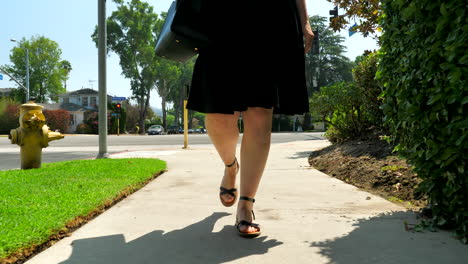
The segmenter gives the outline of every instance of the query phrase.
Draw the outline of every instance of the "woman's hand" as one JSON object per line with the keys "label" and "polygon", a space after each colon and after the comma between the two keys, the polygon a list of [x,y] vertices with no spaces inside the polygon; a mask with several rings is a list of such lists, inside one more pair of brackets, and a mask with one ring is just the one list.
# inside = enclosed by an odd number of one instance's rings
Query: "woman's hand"
{"label": "woman's hand", "polygon": [[304,39],[304,49],[306,55],[312,48],[313,44],[314,34],[311,28],[309,21],[307,19],[306,23],[303,23],[303,28],[302,28]]}
{"label": "woman's hand", "polygon": [[304,49],[306,55],[312,48],[314,36],[314,34],[311,28],[307,11],[306,4],[306,0],[296,0],[296,4],[298,9],[300,20],[302,24],[302,29],[304,40]]}

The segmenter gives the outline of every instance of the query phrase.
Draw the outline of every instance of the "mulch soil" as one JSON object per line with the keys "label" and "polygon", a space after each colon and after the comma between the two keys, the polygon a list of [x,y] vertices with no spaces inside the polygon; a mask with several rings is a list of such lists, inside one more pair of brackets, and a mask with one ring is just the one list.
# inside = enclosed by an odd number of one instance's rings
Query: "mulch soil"
{"label": "mulch soil", "polygon": [[417,192],[416,188],[421,181],[411,169],[404,159],[392,153],[393,147],[388,143],[378,138],[372,139],[367,138],[362,140],[354,140],[343,143],[334,144],[320,150],[312,152],[309,157],[309,164],[316,169],[371,193],[376,194],[388,200],[405,206],[406,208],[417,211],[423,208],[427,205],[427,200],[423,195]]}

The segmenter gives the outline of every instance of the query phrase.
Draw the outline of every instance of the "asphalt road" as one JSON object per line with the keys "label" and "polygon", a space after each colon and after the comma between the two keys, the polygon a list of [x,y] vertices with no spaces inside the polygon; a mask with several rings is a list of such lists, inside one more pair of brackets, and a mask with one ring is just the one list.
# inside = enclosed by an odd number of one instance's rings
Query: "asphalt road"
{"label": "asphalt road", "polygon": [[[99,140],[97,135],[66,135],[64,139],[51,142],[48,148],[43,149],[42,163],[72,160],[95,158],[99,151]],[[159,150],[183,146],[183,135],[156,135],[152,136],[144,135],[123,135],[119,136],[111,135],[108,138],[108,154],[126,151],[147,150]],[[0,137],[0,170],[15,169],[20,167],[19,146],[11,144],[7,137]],[[310,133],[272,133],[272,143],[281,143],[306,140],[320,140],[324,138],[322,132],[314,132]],[[210,140],[206,134],[189,134],[189,145],[196,145],[211,144]],[[242,137],[240,136],[239,144]]]}

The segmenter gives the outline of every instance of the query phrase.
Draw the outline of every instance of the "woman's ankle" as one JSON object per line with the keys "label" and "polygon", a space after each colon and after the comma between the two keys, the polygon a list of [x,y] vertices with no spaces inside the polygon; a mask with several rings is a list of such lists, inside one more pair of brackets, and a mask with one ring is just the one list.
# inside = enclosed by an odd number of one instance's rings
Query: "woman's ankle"
{"label": "woman's ankle", "polygon": [[242,200],[239,200],[238,205],[238,210],[247,210],[249,211],[253,209],[253,204],[251,202]]}

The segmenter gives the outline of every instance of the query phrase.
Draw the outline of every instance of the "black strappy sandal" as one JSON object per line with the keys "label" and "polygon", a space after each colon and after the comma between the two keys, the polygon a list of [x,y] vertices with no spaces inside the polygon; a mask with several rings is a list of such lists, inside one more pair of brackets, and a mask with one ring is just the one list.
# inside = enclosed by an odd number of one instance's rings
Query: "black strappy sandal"
{"label": "black strappy sandal", "polygon": [[[229,207],[233,205],[236,201],[237,195],[237,188],[227,189],[221,186],[220,189],[220,198],[221,202],[224,206]],[[230,202],[225,202],[222,196],[222,195],[227,194],[233,197],[235,198]],[[235,164],[237,164],[237,168],[236,175],[237,175],[239,169],[239,165],[237,161],[237,158],[235,158],[235,159],[231,164],[227,165],[224,166],[228,167],[232,167]]]}
{"label": "black strappy sandal", "polygon": [[[260,225],[255,223],[249,222],[245,220],[243,220],[239,221],[236,216],[236,221],[235,225],[238,233],[241,237],[249,238],[253,238],[258,236],[261,234]],[[244,232],[240,231],[240,226],[242,225],[249,226],[258,229],[258,231],[254,232]],[[239,200],[243,200],[250,201],[253,203],[255,202],[255,199],[244,196],[240,196],[239,199]],[[255,221],[255,215],[253,209],[252,212],[253,218]]]}

